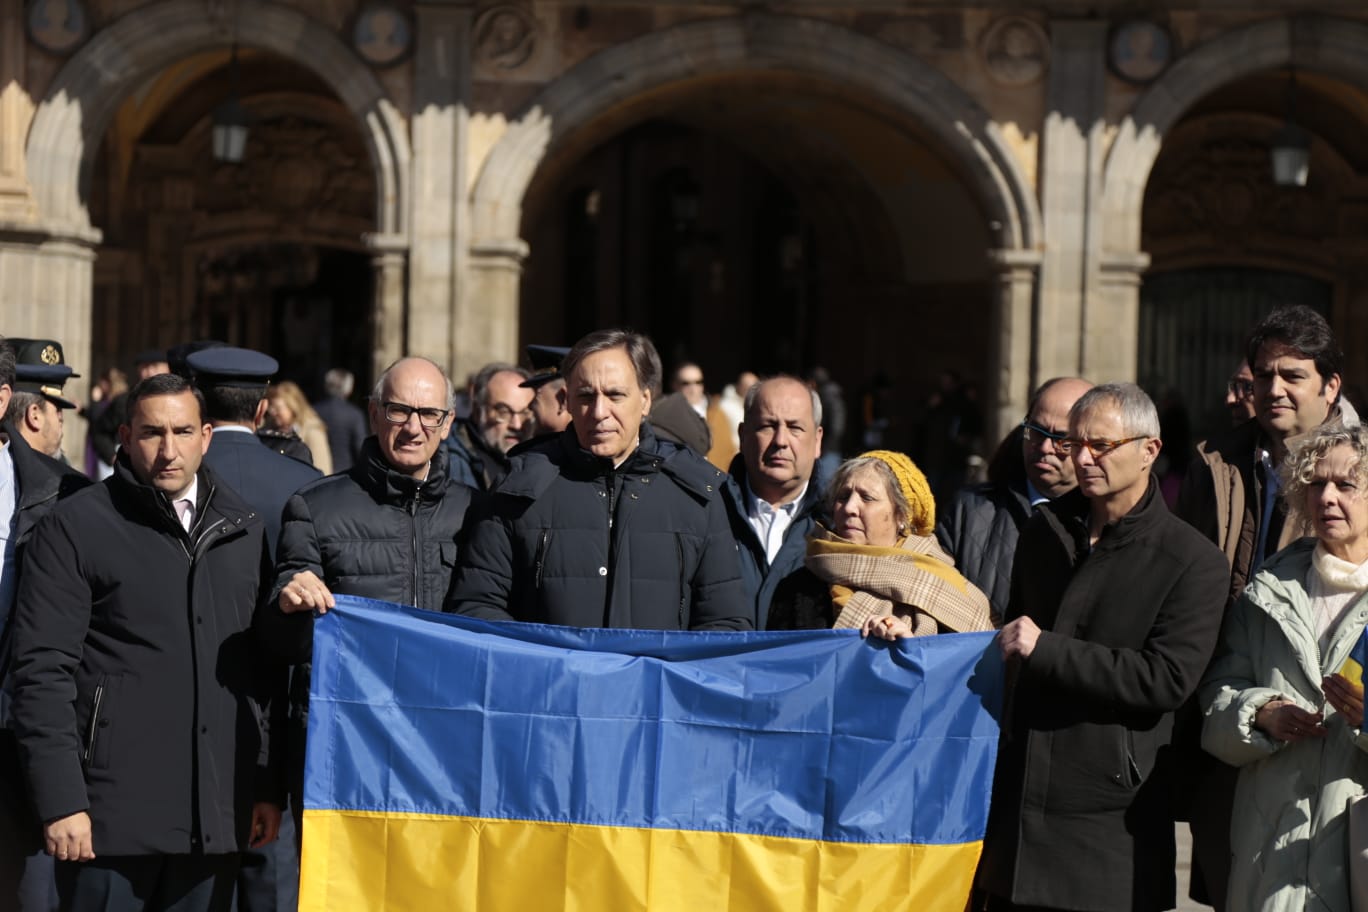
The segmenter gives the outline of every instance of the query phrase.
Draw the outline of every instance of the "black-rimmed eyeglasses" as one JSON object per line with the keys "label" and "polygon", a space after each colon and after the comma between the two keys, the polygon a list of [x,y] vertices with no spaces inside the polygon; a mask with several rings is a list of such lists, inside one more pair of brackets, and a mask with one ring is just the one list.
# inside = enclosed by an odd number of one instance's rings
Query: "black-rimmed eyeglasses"
{"label": "black-rimmed eyeglasses", "polygon": [[1027,443],[1036,446],[1042,446],[1047,440],[1057,444],[1067,436],[1067,431],[1055,432],[1043,427],[1025,419],[1020,426],[1023,430],[1025,438]]}
{"label": "black-rimmed eyeglasses", "polygon": [[440,427],[450,413],[450,410],[434,408],[419,408],[396,402],[388,401],[382,403],[382,412],[387,422],[397,425],[407,424],[411,416],[416,413],[422,426],[428,429],[435,429]]}

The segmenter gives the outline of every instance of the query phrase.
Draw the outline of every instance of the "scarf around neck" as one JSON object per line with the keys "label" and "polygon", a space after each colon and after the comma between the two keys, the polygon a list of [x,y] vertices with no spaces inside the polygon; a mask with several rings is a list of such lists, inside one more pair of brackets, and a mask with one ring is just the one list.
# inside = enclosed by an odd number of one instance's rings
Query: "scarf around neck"
{"label": "scarf around neck", "polygon": [[894,614],[909,619],[915,636],[928,635],[942,631],[964,632],[993,630],[987,597],[953,568],[953,562],[932,536],[910,535],[895,547],[861,545],[841,538],[819,526],[808,540],[805,566],[829,586],[836,617],[834,628],[859,628],[867,618]]}

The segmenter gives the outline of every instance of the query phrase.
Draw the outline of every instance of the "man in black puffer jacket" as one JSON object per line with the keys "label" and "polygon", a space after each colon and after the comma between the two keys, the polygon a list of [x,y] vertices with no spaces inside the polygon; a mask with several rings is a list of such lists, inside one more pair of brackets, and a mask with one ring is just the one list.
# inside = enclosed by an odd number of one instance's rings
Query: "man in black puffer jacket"
{"label": "man in black puffer jacket", "polygon": [[113,477],[63,500],[39,523],[28,546],[14,615],[13,714],[20,750],[49,853],[58,859],[55,871],[63,908],[132,908],[131,896],[177,896],[179,909],[227,910],[242,849],[273,840],[280,820],[277,774],[266,750],[265,709],[284,690],[284,670],[255,650],[250,628],[270,569],[262,522],[253,510],[200,464],[210,436],[198,391],[174,374],[144,380],[131,391]]}
{"label": "man in black puffer jacket", "polygon": [[432,361],[414,357],[398,361],[382,375],[370,400],[369,415],[374,435],[363,444],[360,460],[346,472],[324,478],[300,489],[288,501],[282,518],[274,584],[268,604],[259,615],[258,632],[282,660],[299,666],[290,690],[297,754],[291,757],[293,807],[298,811],[302,801],[302,740],[306,714],[314,611],[324,612],[333,605],[333,592],[441,610],[456,562],[458,543],[474,491],[449,476],[446,450],[441,444],[450,431],[454,391],[444,372]]}
{"label": "man in black puffer jacket", "polygon": [[649,339],[637,334],[613,330],[596,332],[580,340],[563,361],[573,423],[569,429],[514,456],[510,475],[492,492],[487,509],[472,529],[469,547],[457,574],[449,609],[477,617],[577,626],[655,629],[750,629],[750,613],[741,584],[735,546],[718,491],[726,477],[687,448],[656,439],[643,419],[660,380],[660,359]]}

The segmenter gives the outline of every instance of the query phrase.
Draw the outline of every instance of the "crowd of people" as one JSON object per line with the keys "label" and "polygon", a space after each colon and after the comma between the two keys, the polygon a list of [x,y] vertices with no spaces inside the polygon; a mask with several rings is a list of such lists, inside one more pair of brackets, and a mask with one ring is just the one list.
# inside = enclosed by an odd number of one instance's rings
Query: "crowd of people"
{"label": "crowd of people", "polygon": [[568,348],[529,347],[529,367],[493,362],[458,391],[440,364],[410,356],[388,367],[358,409],[348,372],[330,371],[323,399],[311,404],[267,354],[203,342],[139,356],[138,381],[125,391],[111,379],[91,419],[93,481],[60,461],[61,384],[73,374],[56,343],[18,339],[0,347],[0,506],[4,692],[0,722],[0,908],[248,910],[287,908],[297,868],[313,622],[346,594],[500,621],[666,630],[849,629],[881,639],[991,630],[1008,669],[1000,750],[973,904],[978,909],[1162,910],[1175,904],[1174,820],[1191,821],[1195,898],[1221,909],[1350,909],[1348,807],[1368,783],[1362,690],[1338,673],[1368,621],[1368,433],[1341,394],[1342,356],[1326,322],[1312,310],[1280,308],[1254,328],[1229,392],[1232,424],[1176,458],[1191,462],[1170,510],[1155,472],[1164,445],[1157,406],[1137,385],[1055,377],[1034,392],[1023,420],[996,451],[985,482],[943,495],[907,454],[878,448],[841,460],[845,404],[830,378],[746,375],[710,401],[697,363],[677,364],[667,381],[652,341],[628,330],[595,331]]}

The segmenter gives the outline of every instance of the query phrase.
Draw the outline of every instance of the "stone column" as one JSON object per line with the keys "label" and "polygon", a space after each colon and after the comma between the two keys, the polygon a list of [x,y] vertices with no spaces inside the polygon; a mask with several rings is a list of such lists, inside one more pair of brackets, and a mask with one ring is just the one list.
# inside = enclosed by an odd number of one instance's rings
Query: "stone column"
{"label": "stone column", "polygon": [[1111,252],[1099,258],[1097,282],[1098,288],[1090,313],[1082,367],[1083,375],[1096,382],[1135,381],[1138,367],[1139,310],[1140,290],[1143,275],[1151,262],[1148,254],[1138,251],[1127,253]]}
{"label": "stone column", "polygon": [[404,333],[404,305],[407,258],[403,239],[379,235],[371,235],[366,239],[373,252],[372,260],[373,282],[373,307],[371,320],[372,342],[372,381],[390,364],[406,353]]}
{"label": "stone column", "polygon": [[1096,303],[1090,296],[1091,251],[1097,247],[1102,182],[1106,35],[1107,22],[1062,20],[1051,22],[1051,58],[1041,150],[1040,183],[1044,246],[1037,318],[1037,375],[1043,378],[1084,373],[1085,351],[1089,342],[1085,327],[1106,316],[1092,313]]}
{"label": "stone column", "polygon": [[24,87],[27,82],[25,68],[24,4],[10,3],[0,8],[0,222],[29,222],[36,216],[36,207],[26,179],[25,142],[34,112],[34,104]]}
{"label": "stone column", "polygon": [[467,219],[467,152],[472,4],[463,0],[421,0],[414,6],[416,44],[412,130],[412,202],[407,323],[402,332],[404,353],[424,355],[453,370],[453,374],[469,369],[460,364],[453,340],[464,335],[455,330],[461,319],[461,297],[458,282],[463,262]]}
{"label": "stone column", "polygon": [[480,244],[470,249],[468,270],[463,287],[464,299],[457,327],[459,345],[455,362],[461,371],[458,380],[490,360],[518,361],[519,302],[522,265],[528,253],[528,245],[517,238]]}
{"label": "stone column", "polygon": [[1038,276],[1042,257],[1038,251],[996,250],[988,254],[997,279],[993,304],[989,353],[985,439],[992,442],[1000,440],[1025,416],[1030,393],[1037,381],[1032,369],[1032,326]]}

